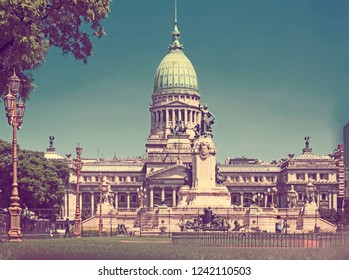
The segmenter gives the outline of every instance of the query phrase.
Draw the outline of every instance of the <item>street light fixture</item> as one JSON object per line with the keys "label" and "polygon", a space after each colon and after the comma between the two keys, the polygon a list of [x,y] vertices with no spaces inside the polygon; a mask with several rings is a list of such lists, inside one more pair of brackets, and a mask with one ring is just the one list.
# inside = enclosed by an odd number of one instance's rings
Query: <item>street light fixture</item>
{"label": "street light fixture", "polygon": [[19,130],[23,121],[24,114],[25,110],[25,105],[20,96],[18,96],[21,80],[19,79],[14,70],[13,76],[10,78],[8,92],[3,98],[7,117],[9,125],[12,125],[13,129],[13,173],[12,194],[10,198],[11,202],[10,206],[8,209],[10,213],[10,228],[8,233],[9,241],[12,242],[22,242],[22,237],[20,225],[20,214],[22,210],[19,203],[20,199],[18,190],[17,175],[18,164],[17,145],[17,130]]}
{"label": "street light fixture", "polygon": [[82,169],[83,165],[82,159],[81,161],[82,148],[78,142],[78,144],[76,148],[76,153],[77,157],[73,162],[74,167],[77,178],[76,181],[76,207],[74,223],[74,236],[78,238],[81,238],[81,222],[80,201],[80,181],[79,183],[80,173]]}
{"label": "street light fixture", "polygon": [[148,196],[146,195],[146,191],[145,187],[141,186],[142,187],[137,188],[138,197],[140,201],[140,208],[144,208],[144,199]]}
{"label": "street light fixture", "polygon": [[275,207],[274,200],[274,194],[275,196],[277,192],[277,188],[275,187],[271,188],[272,189],[268,188],[267,192],[269,193],[267,194],[270,194],[272,199],[270,207],[271,206],[273,208]]}

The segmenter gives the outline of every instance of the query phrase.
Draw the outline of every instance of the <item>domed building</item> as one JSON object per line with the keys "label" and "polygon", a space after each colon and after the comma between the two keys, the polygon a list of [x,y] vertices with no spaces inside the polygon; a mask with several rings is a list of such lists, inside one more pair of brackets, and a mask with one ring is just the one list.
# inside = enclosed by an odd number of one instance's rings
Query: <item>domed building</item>
{"label": "domed building", "polygon": [[[162,225],[159,221],[169,222],[168,215],[172,213],[172,224],[176,224],[182,215],[197,215],[197,209],[192,213],[178,206],[180,188],[187,183],[191,171],[193,143],[197,135],[196,127],[201,125],[203,113],[201,106],[197,75],[194,66],[184,52],[176,17],[172,34],[172,40],[168,52],[160,63],[155,73],[153,92],[151,96],[152,101],[149,108],[151,121],[150,132],[146,142],[146,157],[120,159],[115,157],[111,159],[85,159],[79,182],[81,194],[80,207],[85,229],[97,227],[98,223],[99,196],[98,179],[100,175],[104,183],[109,186],[108,212],[104,214],[131,226],[136,219],[143,219],[144,228],[157,229]],[[224,164],[217,164],[216,170],[220,175],[220,179],[229,191],[231,207],[223,209],[214,209],[219,213],[226,215],[227,221],[232,217],[244,219],[244,223],[248,223],[249,219],[245,219],[251,204],[257,204],[260,209],[266,208],[266,219],[270,219],[271,208],[289,208],[287,196],[293,189],[297,194],[296,208],[306,205],[306,187],[310,182],[317,188],[316,203],[318,207],[335,208],[340,207],[337,202],[343,195],[343,157],[342,145],[330,156],[322,157],[314,155],[309,145],[309,137],[302,155],[294,158],[294,154],[289,154],[289,157],[278,161],[266,162],[255,159],[239,158],[227,159]],[[74,219],[76,204],[76,176],[72,172],[69,185],[66,189],[65,203],[62,209],[62,218]],[[304,230],[295,226],[299,211],[294,209],[294,224],[290,226],[292,230]],[[260,211],[260,222],[263,218],[263,210]]]}

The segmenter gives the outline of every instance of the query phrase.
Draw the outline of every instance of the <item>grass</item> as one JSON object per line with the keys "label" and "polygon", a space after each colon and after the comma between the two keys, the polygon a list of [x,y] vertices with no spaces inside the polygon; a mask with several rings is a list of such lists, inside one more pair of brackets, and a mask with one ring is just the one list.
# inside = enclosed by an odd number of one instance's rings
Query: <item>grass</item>
{"label": "grass", "polygon": [[89,237],[78,239],[73,238],[61,239],[26,240],[21,243],[0,243],[0,259],[17,260],[68,260],[72,259],[81,260],[131,260],[135,259],[148,260],[172,260],[170,259],[184,260],[188,259],[193,260],[233,259],[250,260],[341,260],[349,260],[349,248],[319,248],[297,249],[270,249],[248,248],[244,249],[185,246],[174,245],[170,243],[170,238],[155,238],[119,237]]}

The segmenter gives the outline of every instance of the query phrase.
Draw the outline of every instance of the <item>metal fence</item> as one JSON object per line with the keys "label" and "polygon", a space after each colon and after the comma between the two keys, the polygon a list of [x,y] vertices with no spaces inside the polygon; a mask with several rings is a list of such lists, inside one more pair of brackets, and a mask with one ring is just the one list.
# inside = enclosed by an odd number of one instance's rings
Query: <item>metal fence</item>
{"label": "metal fence", "polygon": [[222,233],[214,232],[196,232],[192,233],[172,233],[172,243],[175,245],[188,245],[208,247],[256,248],[318,248],[341,247],[349,247],[349,233],[315,233],[311,234],[305,233],[283,234],[270,233],[234,232],[226,232]]}

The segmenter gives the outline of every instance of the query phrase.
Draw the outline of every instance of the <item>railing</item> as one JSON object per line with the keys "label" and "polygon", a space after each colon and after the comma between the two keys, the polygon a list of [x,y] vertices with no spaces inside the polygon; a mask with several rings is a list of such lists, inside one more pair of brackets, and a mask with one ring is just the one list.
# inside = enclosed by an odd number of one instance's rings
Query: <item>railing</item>
{"label": "railing", "polygon": [[317,248],[340,247],[349,247],[349,233],[343,233],[327,234],[323,233],[315,234],[287,234],[265,233],[259,232],[255,233],[247,232],[221,232],[223,233],[215,232],[195,232],[191,233],[172,233],[172,244],[177,245],[190,245],[206,247],[225,247],[248,248]]}

